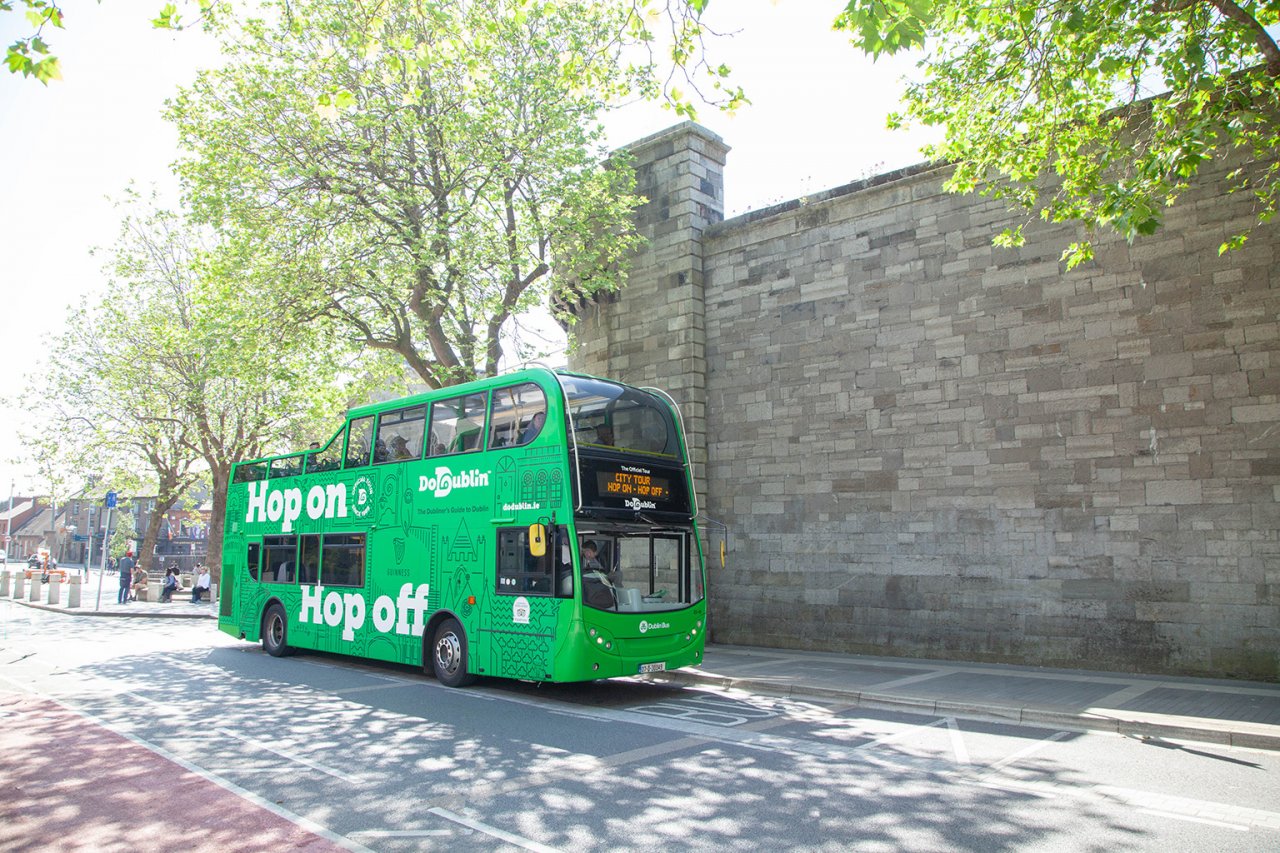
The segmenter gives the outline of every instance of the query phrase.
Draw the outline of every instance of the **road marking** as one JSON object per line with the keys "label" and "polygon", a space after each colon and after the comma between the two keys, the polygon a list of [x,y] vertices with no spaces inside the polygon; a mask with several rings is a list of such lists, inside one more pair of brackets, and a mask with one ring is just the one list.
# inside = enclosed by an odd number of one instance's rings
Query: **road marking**
{"label": "road marking", "polygon": [[455,834],[452,829],[433,829],[429,830],[362,830],[348,833],[348,837],[355,836],[365,836],[375,838],[411,838],[420,837],[451,836]]}
{"label": "road marking", "polygon": [[1016,762],[1031,755],[1047,746],[1068,736],[1069,732],[1061,731],[1054,733],[1048,737],[1034,743],[989,766],[988,773],[995,773]]}
{"label": "road marking", "polygon": [[351,784],[360,784],[365,781],[362,777],[353,776],[302,757],[276,748],[267,744],[224,728],[216,728],[216,732],[274,754],[291,762],[302,765]]}
{"label": "road marking", "polygon": [[481,822],[470,819],[440,807],[432,807],[428,812],[450,821],[475,830],[519,847],[539,853],[562,853],[557,849],[505,831]]}
{"label": "road marking", "polygon": [[945,721],[949,732],[956,763],[962,765],[966,765],[970,764],[970,757],[963,739],[958,723],[954,717],[946,717]]}
{"label": "road marking", "polygon": [[1233,824],[1215,820],[1153,809],[1144,809],[1138,810],[1143,813],[1166,818],[1230,829],[1243,832],[1248,832],[1250,828],[1245,825]]}
{"label": "road marking", "polygon": [[958,781],[985,788],[1034,796],[1045,799],[1056,799],[1057,795],[1051,792],[1042,790],[1030,784],[1022,784],[1012,781],[1004,781],[996,782],[984,780],[974,780],[962,779]]}

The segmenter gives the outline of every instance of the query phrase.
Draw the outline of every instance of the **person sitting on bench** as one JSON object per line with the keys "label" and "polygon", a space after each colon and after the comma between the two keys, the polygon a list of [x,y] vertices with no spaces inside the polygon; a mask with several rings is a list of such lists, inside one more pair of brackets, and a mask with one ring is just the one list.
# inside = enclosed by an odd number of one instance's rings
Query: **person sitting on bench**
{"label": "person sitting on bench", "polygon": [[160,602],[167,603],[171,601],[173,593],[179,585],[177,570],[173,568],[169,568],[166,573],[162,583],[162,587],[160,597]]}
{"label": "person sitting on bench", "polygon": [[202,600],[203,595],[210,592],[211,577],[207,567],[199,566],[200,570],[192,590],[191,603],[197,603]]}

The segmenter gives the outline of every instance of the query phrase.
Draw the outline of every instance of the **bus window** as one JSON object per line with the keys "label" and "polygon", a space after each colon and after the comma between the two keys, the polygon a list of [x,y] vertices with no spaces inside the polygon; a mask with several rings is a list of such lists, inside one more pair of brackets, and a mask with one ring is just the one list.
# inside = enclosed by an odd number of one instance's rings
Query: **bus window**
{"label": "bus window", "polygon": [[349,468],[367,465],[370,460],[370,452],[373,427],[373,416],[356,419],[350,423],[350,434],[346,454],[345,467]]}
{"label": "bus window", "polygon": [[263,538],[265,556],[262,572],[262,580],[266,582],[283,583],[293,583],[295,576],[296,544],[297,536],[267,536]]}
{"label": "bus window", "polygon": [[431,455],[440,455],[481,450],[485,417],[486,395],[479,393],[437,402],[432,405],[431,422]]}
{"label": "bus window", "polygon": [[541,388],[532,382],[498,389],[493,392],[490,423],[490,448],[512,447],[528,444],[539,434],[546,418],[546,398]]}
{"label": "bus window", "polygon": [[393,462],[421,458],[426,409],[425,405],[383,414],[379,420],[374,455],[374,463]]}
{"label": "bus window", "polygon": [[258,543],[250,543],[247,547],[247,564],[249,577],[254,580],[257,580],[259,576],[259,567],[261,547]]}
{"label": "bus window", "polygon": [[295,476],[302,473],[303,459],[302,455],[298,454],[293,456],[284,457],[273,460],[270,464],[270,478],[278,478],[282,477]]}
{"label": "bus window", "polygon": [[314,585],[318,582],[319,576],[320,552],[320,536],[315,534],[299,536],[299,543],[297,579],[299,584]]}
{"label": "bus window", "polygon": [[[515,595],[556,595],[560,597],[573,597],[572,569],[566,553],[564,559],[556,559],[562,553],[559,548],[549,547],[541,557],[534,557],[530,552],[527,527],[499,529],[498,534],[498,553],[496,577],[496,590],[498,594]],[[567,542],[567,529],[560,525],[551,535],[552,542]]]}
{"label": "bus window", "polygon": [[253,482],[263,480],[267,478],[267,466],[262,463],[255,463],[251,464],[241,464],[236,467],[233,483],[238,483]]}
{"label": "bus window", "polygon": [[306,473],[315,473],[340,469],[342,462],[343,443],[346,431],[344,425],[323,449],[313,451],[307,454]]}
{"label": "bus window", "polygon": [[563,381],[575,434],[572,439],[581,446],[676,457],[679,453],[679,444],[674,422],[665,404],[655,395],[606,381],[568,375]]}
{"label": "bus window", "polygon": [[361,587],[364,585],[365,550],[365,534],[330,534],[324,536],[321,575],[323,582],[326,586]]}

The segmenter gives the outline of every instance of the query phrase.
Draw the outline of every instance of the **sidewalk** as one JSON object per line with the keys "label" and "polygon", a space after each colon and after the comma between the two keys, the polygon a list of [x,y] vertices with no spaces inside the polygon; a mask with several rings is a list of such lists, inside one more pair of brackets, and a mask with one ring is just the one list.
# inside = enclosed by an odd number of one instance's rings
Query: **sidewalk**
{"label": "sidewalk", "polygon": [[[175,593],[170,603],[144,602],[117,603],[118,581],[116,575],[108,574],[102,580],[100,600],[97,571],[92,570],[87,583],[81,584],[79,608],[69,607],[70,583],[60,583],[59,600],[55,605],[47,602],[48,587],[42,588],[37,602],[29,599],[31,581],[24,581],[23,597],[0,596],[0,600],[10,601],[29,607],[72,615],[117,617],[122,616],[139,616],[177,618],[217,618],[216,604],[206,601],[195,604],[190,603],[190,591]],[[9,571],[15,571],[12,563]]]}
{"label": "sidewalk", "polygon": [[1280,751],[1280,685],[1257,682],[1144,675],[798,651],[711,644],[701,666],[663,673],[655,678],[679,682],[738,688],[759,693],[841,701],[853,706],[945,716],[962,716],[1075,730],[1101,731],[1151,739],[1176,739]]}

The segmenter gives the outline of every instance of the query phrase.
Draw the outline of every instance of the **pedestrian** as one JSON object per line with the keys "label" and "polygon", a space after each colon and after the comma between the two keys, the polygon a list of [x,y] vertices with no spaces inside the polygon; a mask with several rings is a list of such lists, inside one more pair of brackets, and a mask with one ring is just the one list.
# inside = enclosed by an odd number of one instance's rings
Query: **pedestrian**
{"label": "pedestrian", "polygon": [[123,604],[127,604],[130,597],[130,585],[132,581],[132,571],[134,564],[131,552],[127,552],[118,562],[119,578],[119,584],[118,603]]}
{"label": "pedestrian", "polygon": [[192,590],[191,603],[198,603],[201,599],[202,595],[210,591],[211,577],[208,568],[198,565],[199,573]]}
{"label": "pedestrian", "polygon": [[138,592],[146,590],[148,585],[149,578],[148,574],[139,561],[133,568],[131,589],[132,591],[132,601],[138,601]]}
{"label": "pedestrian", "polygon": [[171,601],[173,593],[178,589],[179,583],[177,569],[170,565],[163,579],[160,600],[163,604]]}

